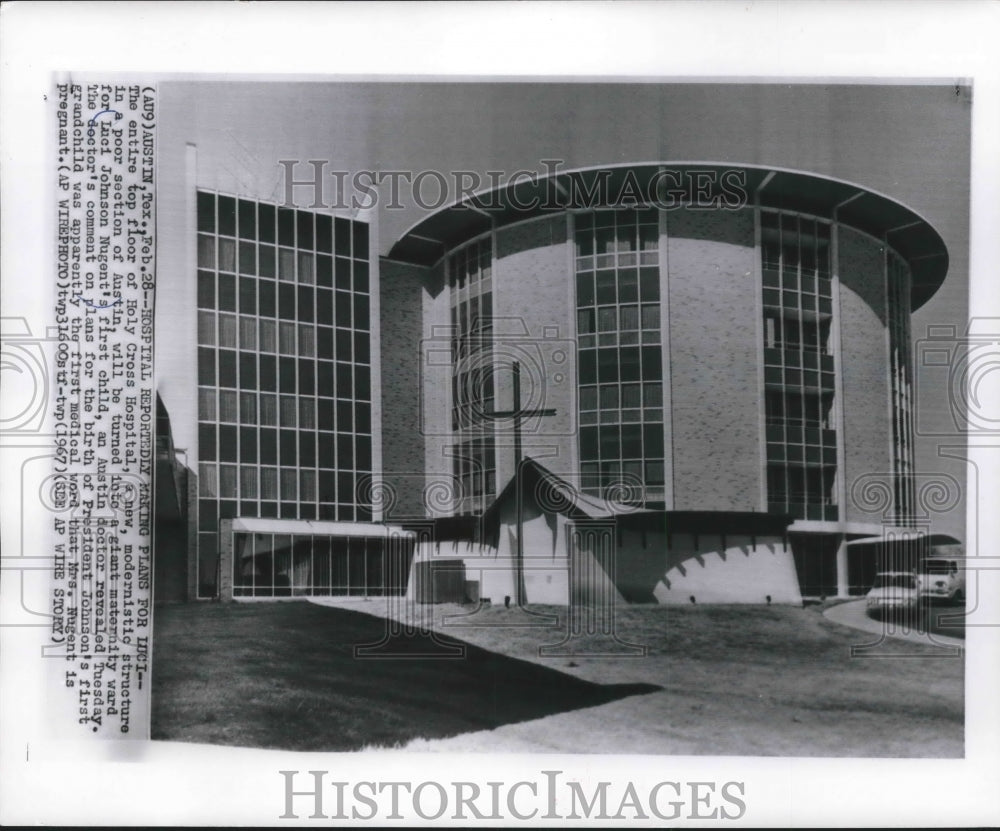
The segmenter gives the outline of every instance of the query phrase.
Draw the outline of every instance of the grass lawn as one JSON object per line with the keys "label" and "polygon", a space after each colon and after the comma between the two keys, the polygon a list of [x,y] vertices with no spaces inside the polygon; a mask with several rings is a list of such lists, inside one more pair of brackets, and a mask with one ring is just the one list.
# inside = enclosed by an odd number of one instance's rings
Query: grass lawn
{"label": "grass lawn", "polygon": [[[426,633],[406,643],[410,652],[439,653],[438,657],[355,658],[354,646],[380,642],[386,631],[385,620],[355,611],[318,606],[304,601],[242,604],[193,604],[156,609],[152,738],[272,748],[339,751],[356,750],[368,746],[396,746],[415,738],[445,737],[538,718],[571,709],[599,705],[623,696],[655,691],[653,684],[598,684],[440,636],[435,643]],[[445,657],[450,651],[465,653],[461,658]]]}
{"label": "grass lawn", "polygon": [[[824,618],[819,608],[736,606],[625,606],[615,611],[619,637],[648,647],[645,658],[585,654],[540,658],[539,646],[560,640],[560,629],[505,627],[519,613],[499,607],[483,609],[463,625],[444,625],[443,615],[468,612],[460,606],[403,607],[403,612],[443,633],[441,643],[467,645],[464,659],[405,658],[356,660],[353,646],[380,641],[386,629],[384,601],[330,608],[302,602],[161,607],[156,612],[153,663],[153,738],[307,750],[349,750],[364,747],[404,747],[421,750],[578,752],[734,755],[960,757],[963,752],[963,660],[939,657],[931,647],[916,647],[923,656],[902,658],[850,658],[850,646],[872,639]],[[592,653],[605,646],[596,637],[575,642],[578,652]],[[566,609],[541,608],[546,612],[565,618]],[[427,648],[425,637],[410,648]]]}

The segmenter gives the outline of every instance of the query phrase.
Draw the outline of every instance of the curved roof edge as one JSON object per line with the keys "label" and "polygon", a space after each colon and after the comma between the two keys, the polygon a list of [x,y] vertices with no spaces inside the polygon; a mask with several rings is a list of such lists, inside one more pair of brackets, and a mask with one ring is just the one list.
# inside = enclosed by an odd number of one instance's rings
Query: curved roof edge
{"label": "curved roof edge", "polygon": [[424,267],[435,264],[450,250],[487,231],[532,218],[574,210],[650,203],[667,209],[693,206],[705,209],[736,209],[758,203],[763,207],[800,212],[835,220],[884,241],[908,261],[912,276],[911,309],[918,309],[938,290],[948,272],[948,251],[939,233],[927,220],[899,201],[854,183],[802,171],[760,165],[688,161],[668,162],[662,161],[593,166],[522,178],[474,194],[432,212],[411,226],[392,246],[387,258]]}

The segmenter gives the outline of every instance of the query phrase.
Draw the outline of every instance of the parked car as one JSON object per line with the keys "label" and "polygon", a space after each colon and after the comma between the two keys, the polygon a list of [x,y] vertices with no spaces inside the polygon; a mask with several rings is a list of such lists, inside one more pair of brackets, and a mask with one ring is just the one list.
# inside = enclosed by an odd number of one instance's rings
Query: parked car
{"label": "parked car", "polygon": [[921,595],[932,602],[957,603],[964,603],[966,586],[965,569],[960,561],[952,558],[928,557],[923,560],[920,567],[918,577]]}
{"label": "parked car", "polygon": [[867,595],[867,614],[873,617],[883,617],[917,609],[920,597],[920,590],[916,574],[909,572],[882,572],[877,574],[873,587]]}

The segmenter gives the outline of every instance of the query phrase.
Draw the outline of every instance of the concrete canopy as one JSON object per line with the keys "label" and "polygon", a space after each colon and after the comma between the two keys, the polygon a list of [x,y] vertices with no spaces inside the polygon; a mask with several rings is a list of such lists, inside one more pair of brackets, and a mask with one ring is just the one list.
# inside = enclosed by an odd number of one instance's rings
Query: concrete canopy
{"label": "concrete canopy", "polygon": [[[908,262],[912,275],[911,308],[918,309],[937,291],[947,274],[949,259],[943,239],[930,223],[910,208],[889,197],[856,184],[806,172],[769,167],[713,162],[665,161],[593,167],[522,178],[492,189],[482,191],[432,212],[410,228],[389,250],[389,259],[422,266],[432,266],[450,250],[488,231],[545,214],[607,206],[622,207],[647,201],[668,209],[687,205],[695,195],[699,205],[733,209],[743,193],[747,198],[742,201],[764,207],[813,215],[847,225],[888,243]],[[631,201],[617,199],[626,193]]]}

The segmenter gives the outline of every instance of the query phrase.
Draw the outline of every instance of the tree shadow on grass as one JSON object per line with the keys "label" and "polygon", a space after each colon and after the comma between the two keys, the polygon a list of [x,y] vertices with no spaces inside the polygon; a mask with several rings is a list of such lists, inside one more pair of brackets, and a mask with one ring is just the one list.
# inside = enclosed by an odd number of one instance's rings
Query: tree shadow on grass
{"label": "tree shadow on grass", "polygon": [[[374,746],[396,747],[417,738],[444,738],[592,706],[663,689],[651,684],[595,684],[531,662],[500,655],[438,633],[417,633],[415,637],[392,640],[393,651],[405,651],[408,657],[356,657],[356,646],[384,643],[389,625],[385,620],[362,613],[304,603],[220,604],[158,608],[154,640],[153,738],[299,750],[349,751]],[[431,655],[461,654],[457,657],[427,657]]]}

